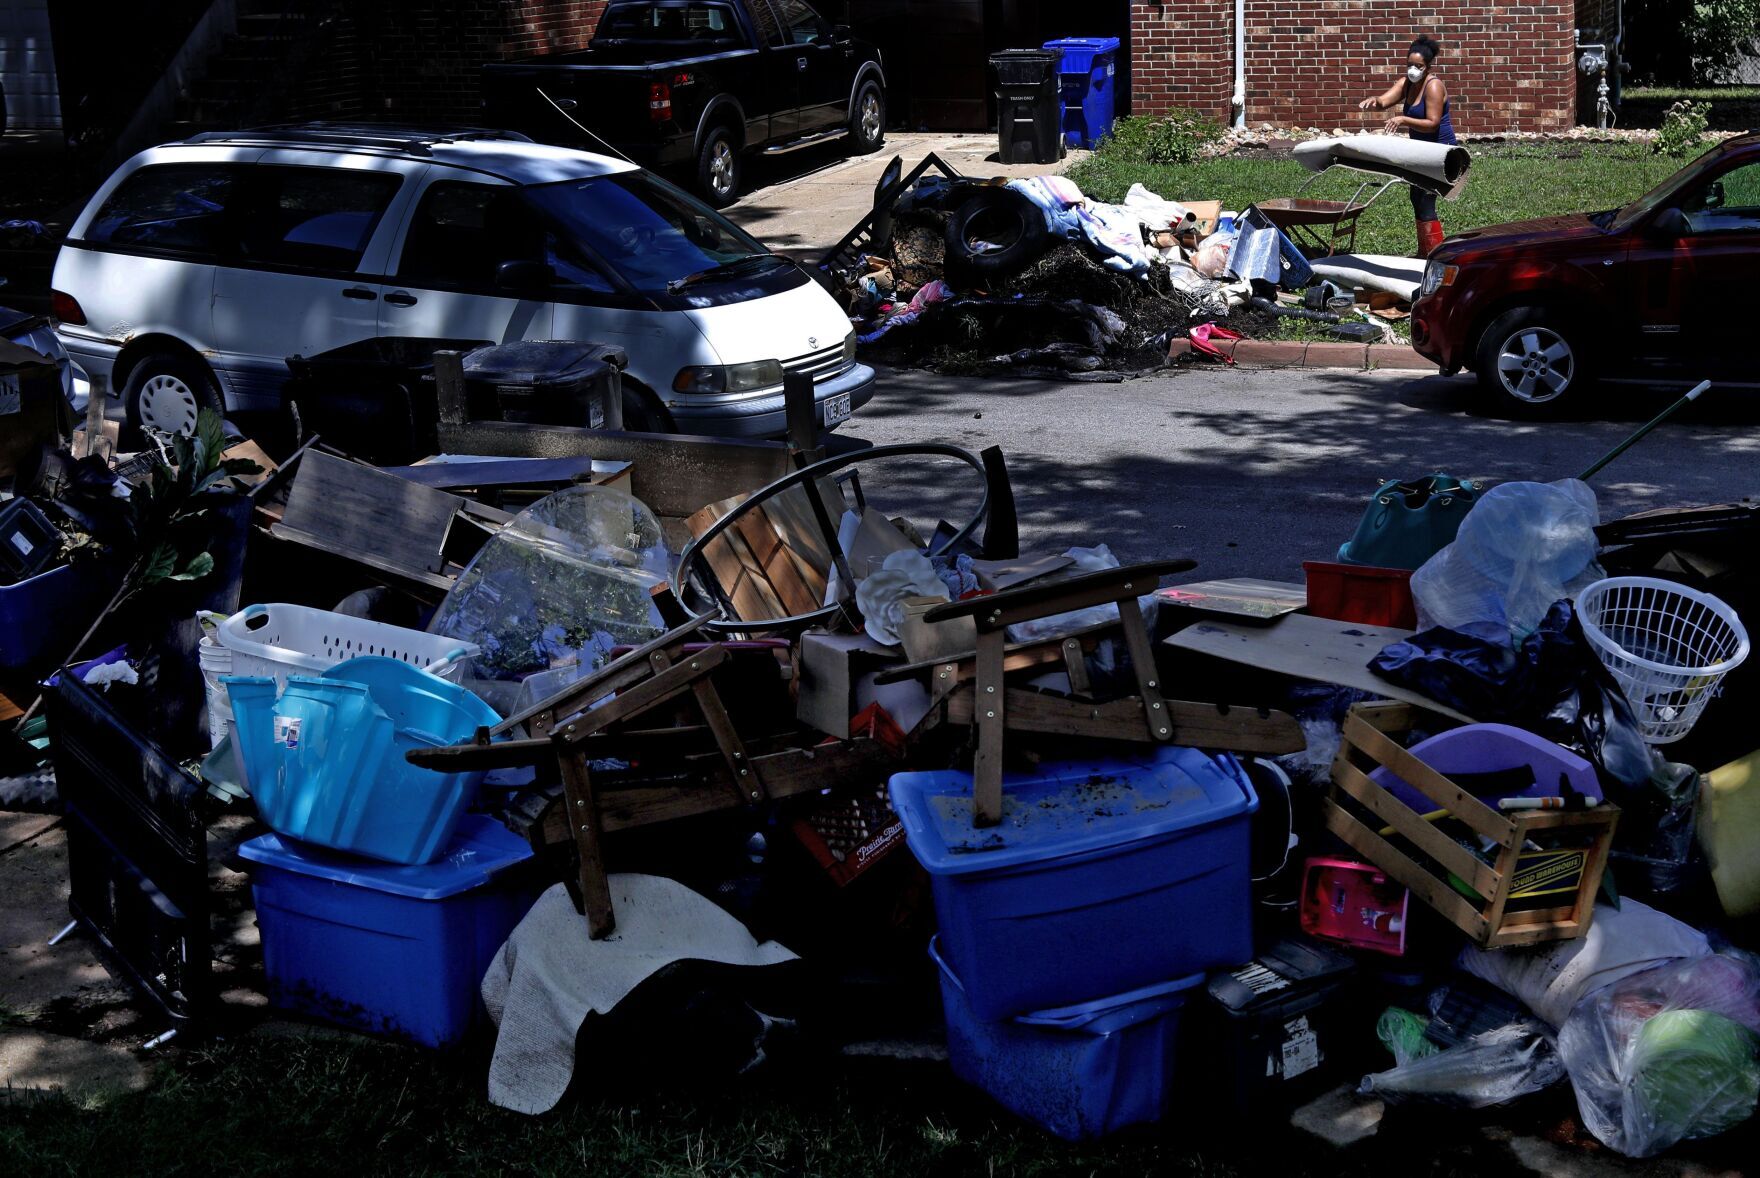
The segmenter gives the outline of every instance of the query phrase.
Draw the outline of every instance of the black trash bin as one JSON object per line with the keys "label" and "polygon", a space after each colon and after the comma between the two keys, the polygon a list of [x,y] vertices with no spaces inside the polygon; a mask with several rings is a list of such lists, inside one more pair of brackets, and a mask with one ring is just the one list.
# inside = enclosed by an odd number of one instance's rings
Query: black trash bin
{"label": "black trash bin", "polygon": [[[600,428],[622,428],[622,372],[627,366],[627,354],[619,347],[572,341],[516,342],[479,348],[463,358],[468,417],[478,420]],[[604,415],[606,405],[615,406],[614,420],[607,424]]]}
{"label": "black trash bin", "polygon": [[475,351],[489,341],[442,338],[389,336],[371,338],[308,357],[295,355],[285,360],[292,375],[285,389],[286,400],[295,407],[303,430],[320,435],[325,442],[358,458],[380,465],[404,465],[436,452],[437,400],[432,376],[435,351]]}
{"label": "black trash bin", "polygon": [[1058,49],[1008,49],[991,54],[989,61],[995,80],[998,109],[999,157],[1002,163],[1055,163],[1066,151],[1062,127],[1062,103],[1059,71],[1062,51]]}

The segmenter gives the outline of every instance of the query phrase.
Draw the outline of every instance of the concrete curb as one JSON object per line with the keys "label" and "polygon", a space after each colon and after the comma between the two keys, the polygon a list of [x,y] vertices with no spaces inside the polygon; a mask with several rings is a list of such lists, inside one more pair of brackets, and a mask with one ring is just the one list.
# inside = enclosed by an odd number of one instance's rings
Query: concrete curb
{"label": "concrete curb", "polygon": [[[1418,354],[1408,346],[1377,344],[1367,345],[1339,342],[1274,341],[1249,340],[1231,341],[1217,340],[1215,345],[1239,365],[1265,368],[1282,367],[1335,368],[1362,370],[1436,371],[1438,365]],[[1201,362],[1207,359],[1194,351],[1190,340],[1181,339],[1171,342],[1168,363],[1179,363],[1190,355]]]}

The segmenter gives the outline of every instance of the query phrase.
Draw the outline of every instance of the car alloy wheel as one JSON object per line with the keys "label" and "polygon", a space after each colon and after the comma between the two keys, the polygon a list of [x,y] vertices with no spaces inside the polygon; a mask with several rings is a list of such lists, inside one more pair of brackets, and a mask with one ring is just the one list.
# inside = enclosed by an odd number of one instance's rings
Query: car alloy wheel
{"label": "car alloy wheel", "polygon": [[859,120],[860,129],[864,142],[872,143],[876,141],[882,129],[881,124],[882,116],[879,95],[870,88],[864,94],[860,105]]}
{"label": "car alloy wheel", "polygon": [[138,412],[140,425],[145,430],[165,436],[190,435],[194,433],[200,406],[196,393],[182,378],[166,373],[150,376],[142,385],[138,395]]}
{"label": "car alloy wheel", "polygon": [[709,169],[710,183],[716,195],[724,198],[732,195],[736,165],[734,150],[730,143],[724,138],[718,138],[711,147],[711,155]]}
{"label": "car alloy wheel", "polygon": [[1563,396],[1576,377],[1577,364],[1575,355],[1569,343],[1555,331],[1541,326],[1527,326],[1513,332],[1503,342],[1497,358],[1498,378],[1504,389],[1514,398],[1532,404],[1545,404]]}

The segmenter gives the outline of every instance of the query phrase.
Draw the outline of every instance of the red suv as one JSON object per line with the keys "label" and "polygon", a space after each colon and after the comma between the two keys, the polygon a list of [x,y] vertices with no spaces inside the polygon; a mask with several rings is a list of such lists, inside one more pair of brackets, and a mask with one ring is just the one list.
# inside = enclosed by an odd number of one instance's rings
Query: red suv
{"label": "red suv", "polygon": [[1514,412],[1537,416],[1579,396],[1596,378],[1653,385],[1710,378],[1721,383],[1760,384],[1760,351],[1756,347],[1757,317],[1749,292],[1760,273],[1760,132],[1724,141],[1638,199],[1620,209],[1487,227],[1452,236],[1431,254],[1412,316],[1413,346],[1451,375],[1465,368],[1474,371],[1484,392]]}

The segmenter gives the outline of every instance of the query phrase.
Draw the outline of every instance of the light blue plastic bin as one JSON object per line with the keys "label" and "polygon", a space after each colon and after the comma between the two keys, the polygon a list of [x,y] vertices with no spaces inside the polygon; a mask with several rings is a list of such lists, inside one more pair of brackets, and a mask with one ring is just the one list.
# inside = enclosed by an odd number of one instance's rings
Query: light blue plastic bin
{"label": "light blue plastic bin", "polygon": [[1160,747],[1138,757],[1042,765],[1034,774],[1005,777],[1002,823],[988,828],[973,826],[971,774],[949,771],[895,774],[889,788],[912,851],[930,875],[942,947],[977,1018],[992,1020],[1100,999],[1253,957],[1248,825],[1258,799],[1235,758],[1186,748]]}
{"label": "light blue plastic bin", "polygon": [[1007,1109],[1065,1139],[1074,1141],[1101,1136],[1131,1125],[1157,1121],[1167,1114],[1175,1090],[1180,1028],[1186,999],[1205,979],[1203,972],[1075,1006],[1038,1011],[1004,1020],[984,1020],[973,1014],[963,985],[931,941],[929,953],[939,969],[950,1063],[958,1078],[981,1089]]}
{"label": "light blue plastic bin", "polygon": [[459,743],[499,719],[489,707],[462,689],[394,659],[371,656],[345,661],[319,677],[291,676],[278,700],[272,677],[222,677],[235,710],[241,766],[264,822],[277,832],[302,841],[399,864],[429,864],[443,853],[461,817],[475,799],[482,773],[443,773],[410,765],[404,755],[412,749]]}

